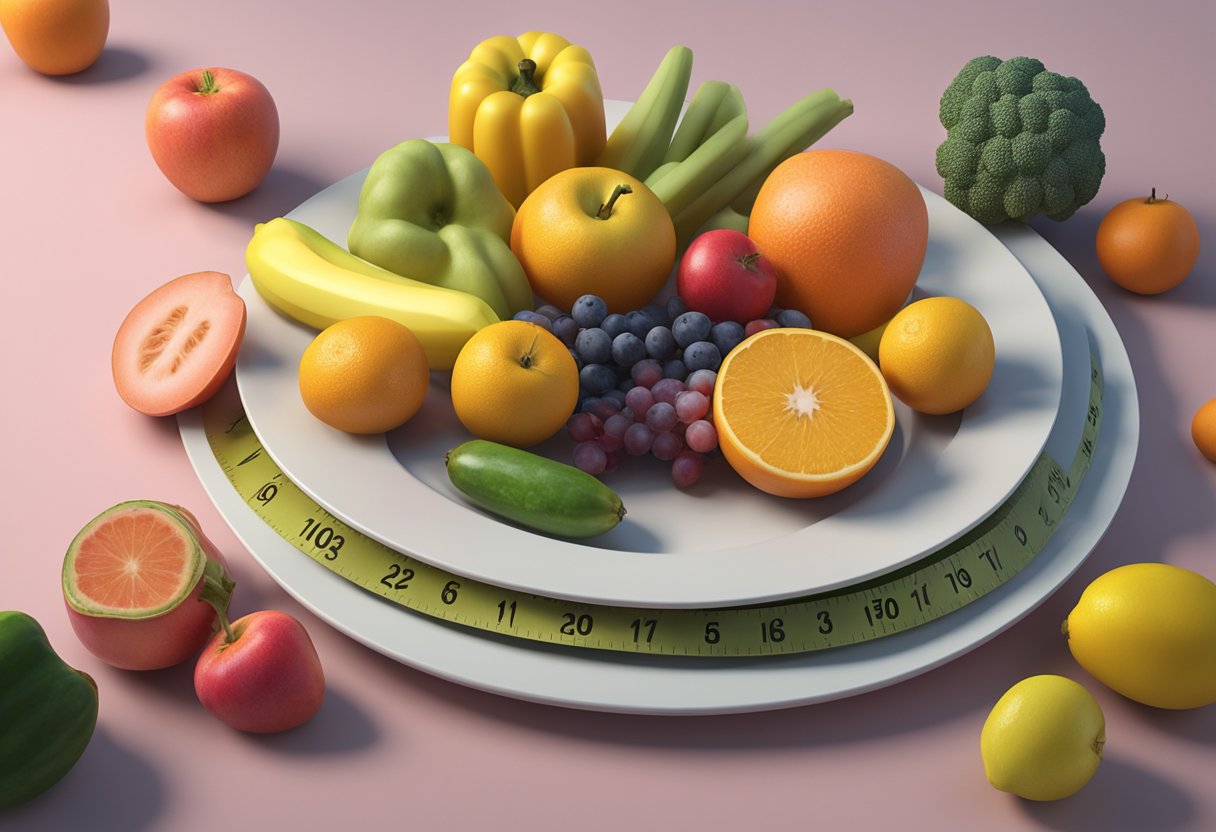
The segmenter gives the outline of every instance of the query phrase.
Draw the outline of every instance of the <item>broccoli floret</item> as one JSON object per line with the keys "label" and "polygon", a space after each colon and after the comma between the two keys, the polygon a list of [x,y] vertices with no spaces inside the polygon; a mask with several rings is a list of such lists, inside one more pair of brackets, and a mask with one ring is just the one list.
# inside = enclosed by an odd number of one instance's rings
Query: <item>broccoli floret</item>
{"label": "broccoli floret", "polygon": [[944,180],[944,194],[949,201],[981,222],[997,223],[1010,219],[1026,222],[1041,212],[1055,220],[1064,220],[1096,196],[1105,171],[1105,158],[1099,143],[1106,124],[1103,112],[1079,80],[1048,71],[1039,60],[1022,56],[1003,61],[990,55],[970,60],[945,90],[940,100],[940,121],[947,131],[946,139],[936,150],[936,169]]}

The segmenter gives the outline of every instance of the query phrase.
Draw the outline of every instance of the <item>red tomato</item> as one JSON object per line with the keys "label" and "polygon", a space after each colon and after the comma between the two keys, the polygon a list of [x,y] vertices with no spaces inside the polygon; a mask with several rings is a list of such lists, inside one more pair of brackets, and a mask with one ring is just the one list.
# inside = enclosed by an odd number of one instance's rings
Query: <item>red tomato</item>
{"label": "red tomato", "polygon": [[245,330],[246,308],[243,299],[234,292],[229,275],[208,271],[180,276],[152,292],[133,308],[117,331],[112,354],[112,370],[118,394],[133,409],[151,416],[170,415],[202,403],[217,391],[232,371]]}

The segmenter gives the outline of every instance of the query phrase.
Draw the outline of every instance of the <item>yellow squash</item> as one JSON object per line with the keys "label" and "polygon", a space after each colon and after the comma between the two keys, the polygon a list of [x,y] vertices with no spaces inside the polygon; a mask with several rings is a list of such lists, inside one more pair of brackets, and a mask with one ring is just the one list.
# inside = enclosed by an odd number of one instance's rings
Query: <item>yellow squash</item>
{"label": "yellow squash", "polygon": [[489,168],[498,187],[516,208],[539,183],[567,168],[592,164],[605,145],[606,134],[603,98],[595,66],[588,51],[555,34],[532,31],[516,37],[494,36],[478,44],[452,77],[449,111],[449,140],[473,151]]}

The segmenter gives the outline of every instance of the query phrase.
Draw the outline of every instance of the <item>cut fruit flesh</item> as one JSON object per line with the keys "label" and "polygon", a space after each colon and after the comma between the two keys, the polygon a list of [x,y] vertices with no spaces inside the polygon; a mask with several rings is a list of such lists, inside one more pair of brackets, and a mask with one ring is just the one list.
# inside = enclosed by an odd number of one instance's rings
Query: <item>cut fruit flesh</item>
{"label": "cut fruit flesh", "polygon": [[178,277],[153,291],[130,311],[116,335],[112,356],[112,369],[117,390],[126,403],[139,412],[155,416],[171,415],[205,401],[219,388],[232,369],[245,328],[246,310],[243,299],[233,291],[230,276],[216,272],[200,272]]}
{"label": "cut fruit flesh", "polygon": [[722,362],[714,395],[714,417],[724,455],[735,470],[760,489],[782,496],[798,497],[821,496],[843,488],[869,471],[884,451],[894,430],[894,410],[889,390],[877,367],[858,347],[840,338],[815,330],[777,328],[763,331],[744,341]]}
{"label": "cut fruit flesh", "polygon": [[171,610],[193,591],[203,573],[206,557],[187,520],[168,506],[151,501],[130,501],[114,506],[89,522],[72,542],[64,562],[63,585],[66,599],[72,608],[86,615],[122,618],[144,618],[156,616]]}

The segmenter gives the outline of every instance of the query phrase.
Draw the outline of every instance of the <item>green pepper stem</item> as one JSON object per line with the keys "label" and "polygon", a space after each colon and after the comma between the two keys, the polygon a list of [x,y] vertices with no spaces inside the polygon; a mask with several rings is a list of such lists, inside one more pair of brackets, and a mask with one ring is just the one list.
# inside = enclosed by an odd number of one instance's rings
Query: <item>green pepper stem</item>
{"label": "green pepper stem", "polygon": [[196,93],[203,95],[213,94],[219,91],[220,88],[214,77],[213,73],[209,70],[203,70],[201,81]]}
{"label": "green pepper stem", "polygon": [[538,65],[532,60],[524,57],[517,65],[519,73],[511,87],[511,91],[525,98],[533,94],[541,91],[533,78]]}
{"label": "green pepper stem", "polygon": [[202,591],[200,593],[199,600],[210,604],[217,614],[219,623],[225,634],[225,644],[232,644],[237,638],[226,615],[235,583],[218,561],[208,559],[204,570]]}
{"label": "green pepper stem", "polygon": [[602,204],[597,212],[596,217],[603,220],[608,219],[617,200],[622,194],[628,194],[632,193],[632,187],[628,184],[622,184],[616,186],[612,194],[606,203]]}

